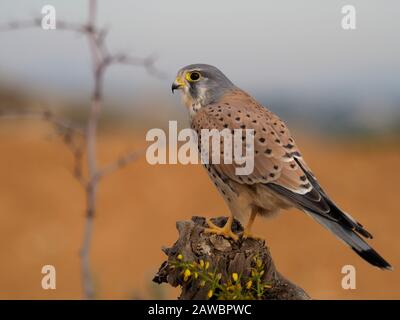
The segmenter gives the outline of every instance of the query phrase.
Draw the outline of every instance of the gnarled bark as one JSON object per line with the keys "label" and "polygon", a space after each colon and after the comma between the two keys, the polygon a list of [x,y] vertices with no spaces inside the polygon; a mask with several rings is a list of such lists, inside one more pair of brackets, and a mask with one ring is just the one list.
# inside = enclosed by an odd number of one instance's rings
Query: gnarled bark
{"label": "gnarled bark", "polygon": [[[181,285],[182,289],[179,299],[184,299],[188,300],[197,299],[206,299],[208,290],[206,286],[202,288],[196,285],[192,282],[183,282],[182,279],[181,271],[171,267],[173,261],[176,261],[178,254],[182,254],[185,260],[190,261],[198,261],[202,259],[211,263],[210,269],[215,269],[222,274],[222,279],[229,279],[230,275],[235,272],[247,278],[250,275],[252,264],[254,264],[254,257],[258,257],[262,260],[265,271],[263,275],[262,282],[271,285],[270,289],[266,290],[265,299],[270,300],[306,300],[310,299],[307,293],[301,288],[291,282],[279,273],[276,269],[269,250],[265,245],[265,241],[252,239],[241,239],[235,241],[213,234],[204,232],[204,228],[207,227],[206,219],[202,217],[192,217],[192,221],[179,221],[176,225],[179,232],[179,238],[171,248],[162,248],[168,257],[167,261],[163,262],[153,281],[159,284],[164,283],[168,283],[174,287]],[[232,230],[238,235],[244,229],[236,219],[233,224]],[[227,217],[219,217],[211,220],[218,226],[222,226],[226,223]]]}

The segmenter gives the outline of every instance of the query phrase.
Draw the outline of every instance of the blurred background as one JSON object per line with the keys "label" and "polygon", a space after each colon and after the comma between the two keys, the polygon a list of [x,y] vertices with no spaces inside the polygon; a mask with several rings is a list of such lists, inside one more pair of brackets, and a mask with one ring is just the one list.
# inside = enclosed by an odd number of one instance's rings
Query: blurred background
{"label": "blurred background", "polygon": [[[216,65],[235,83],[284,119],[292,130],[308,163],[332,198],[365,226],[376,237],[371,243],[396,269],[392,272],[384,272],[369,266],[331,235],[302,213],[293,210],[271,220],[258,219],[255,233],[265,236],[279,270],[315,298],[366,299],[400,299],[400,275],[397,267],[400,261],[398,186],[400,157],[400,45],[398,41],[400,23],[397,18],[400,7],[398,1],[352,1],[357,13],[357,30],[343,30],[341,25],[343,1],[254,1],[245,3],[241,1],[106,1],[99,1],[98,23],[109,27],[108,45],[111,51],[141,56],[153,55],[158,57],[155,65],[167,75],[162,79],[154,78],[140,68],[117,66],[108,71],[105,82],[105,101],[100,122],[98,155],[101,163],[107,163],[125,151],[146,147],[145,135],[148,129],[168,127],[168,120],[177,120],[182,128],[188,127],[188,117],[178,95],[171,95],[170,86],[178,69],[190,63],[206,63]],[[0,119],[0,298],[82,298],[78,252],[82,239],[85,202],[83,190],[71,174],[73,159],[52,128],[41,121]],[[166,165],[150,166],[144,158],[106,178],[100,185],[91,259],[98,298],[175,298],[178,291],[165,286],[155,287],[150,282],[164,257],[160,246],[171,245],[177,238],[175,222],[195,215],[210,216],[228,215],[228,210],[201,166]],[[0,111],[29,110],[43,106],[78,123],[86,120],[92,87],[91,67],[87,44],[83,37],[66,31],[33,29],[0,32]],[[77,23],[85,22],[88,3],[81,1],[4,0],[0,4],[0,25],[40,16],[43,5],[51,4],[56,8],[57,18]],[[47,264],[55,265],[57,272],[57,290],[41,289],[41,267]],[[357,290],[343,290],[341,268],[347,264],[355,265],[357,272]]]}

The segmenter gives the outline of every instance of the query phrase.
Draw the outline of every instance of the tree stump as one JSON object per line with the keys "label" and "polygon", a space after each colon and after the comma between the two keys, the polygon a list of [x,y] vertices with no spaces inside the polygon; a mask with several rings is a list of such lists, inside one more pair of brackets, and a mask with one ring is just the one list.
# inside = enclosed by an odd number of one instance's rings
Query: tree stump
{"label": "tree stump", "polygon": [[[181,254],[187,261],[198,261],[201,259],[210,263],[212,268],[217,270],[222,275],[222,279],[229,279],[233,272],[246,277],[250,275],[252,264],[254,264],[254,257],[258,257],[262,260],[264,267],[264,272],[262,278],[263,283],[267,283],[272,287],[266,291],[264,299],[269,300],[306,300],[310,299],[309,295],[301,288],[291,282],[284,277],[277,271],[269,250],[265,245],[265,241],[252,239],[244,239],[240,238],[237,242],[215,234],[205,233],[204,229],[207,225],[205,218],[195,216],[189,221],[180,221],[175,224],[179,232],[179,238],[171,248],[164,248],[162,249],[168,257],[167,261],[163,262],[153,280],[157,284],[167,283],[175,287],[179,285],[183,288],[178,299],[190,300],[207,299],[207,287],[200,287],[193,284],[193,282],[184,282],[182,279],[182,272],[172,267],[172,263],[177,260],[178,255]],[[239,222],[235,220],[232,229],[237,235],[242,232],[243,228]],[[227,217],[219,217],[211,220],[218,226],[222,226],[226,223]]]}

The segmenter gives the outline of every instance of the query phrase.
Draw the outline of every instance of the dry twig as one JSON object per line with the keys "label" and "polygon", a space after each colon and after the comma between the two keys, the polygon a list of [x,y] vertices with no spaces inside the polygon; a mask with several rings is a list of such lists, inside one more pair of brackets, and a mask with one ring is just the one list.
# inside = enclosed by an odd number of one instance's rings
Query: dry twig
{"label": "dry twig", "polygon": [[[86,195],[86,217],[82,245],[80,249],[82,282],[84,296],[89,299],[94,299],[95,293],[90,264],[90,252],[93,229],[93,222],[96,212],[96,201],[98,186],[101,178],[119,169],[136,160],[139,156],[139,152],[132,152],[122,156],[104,167],[100,167],[97,160],[97,133],[99,116],[101,112],[103,99],[103,82],[106,70],[113,65],[119,64],[143,67],[151,75],[161,78],[165,75],[155,67],[155,58],[150,56],[145,58],[133,57],[123,54],[110,54],[106,44],[107,28],[99,28],[96,23],[97,9],[97,0],[88,0],[88,17],[86,23],[79,25],[57,20],[57,29],[75,32],[84,35],[89,46],[94,84],[92,92],[89,114],[84,128],[79,128],[65,119],[54,116],[50,111],[40,112],[24,111],[17,113],[8,113],[0,114],[0,118],[6,119],[21,118],[29,118],[46,120],[53,124],[59,133],[64,137],[64,141],[71,151],[74,158],[74,176],[84,187]],[[27,21],[13,21],[0,28],[0,32],[24,29],[35,27],[41,27],[41,18]],[[75,143],[74,135],[78,135],[84,139],[84,145]],[[84,168],[83,157],[86,153],[87,176],[84,175]]]}

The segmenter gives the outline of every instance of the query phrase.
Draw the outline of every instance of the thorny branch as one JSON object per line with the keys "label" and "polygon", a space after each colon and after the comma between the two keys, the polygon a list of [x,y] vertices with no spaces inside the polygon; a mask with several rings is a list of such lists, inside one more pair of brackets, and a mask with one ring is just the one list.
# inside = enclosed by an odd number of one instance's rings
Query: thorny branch
{"label": "thorny branch", "polygon": [[57,134],[61,136],[63,141],[68,148],[72,155],[74,160],[73,171],[73,175],[85,188],[87,181],[83,174],[83,153],[84,155],[83,145],[81,141],[85,139],[85,132],[82,128],[63,118],[56,116],[49,110],[39,111],[31,111],[26,110],[15,112],[2,112],[0,109],[0,119],[4,120],[23,119],[28,119],[45,121],[53,125]]}
{"label": "thorny branch", "polygon": [[49,122],[55,126],[58,130],[65,131],[82,136],[84,135],[84,131],[80,127],[75,125],[71,122],[61,117],[56,116],[50,111],[46,110],[44,111],[30,111],[8,112],[10,111],[4,112],[0,111],[0,117],[3,119],[22,119],[20,118],[33,119],[44,120]]}
{"label": "thorny branch", "polygon": [[[71,31],[85,36],[89,46],[94,84],[92,94],[88,118],[84,128],[79,128],[66,120],[55,116],[50,111],[40,112],[25,112],[0,114],[0,118],[9,119],[24,117],[29,118],[42,119],[48,121],[54,125],[59,133],[64,137],[64,141],[71,151],[74,157],[74,176],[84,187],[86,195],[86,217],[82,245],[80,249],[82,285],[85,298],[90,299],[95,298],[95,293],[90,265],[90,252],[93,229],[93,222],[96,212],[96,200],[98,186],[101,178],[125,166],[139,157],[140,152],[131,152],[118,158],[113,162],[101,168],[97,161],[97,139],[98,119],[101,112],[103,97],[103,81],[105,73],[108,67],[118,64],[143,67],[149,74],[163,79],[164,74],[155,67],[155,58],[150,56],[145,58],[131,57],[125,54],[110,54],[106,44],[107,28],[100,28],[96,25],[97,9],[97,0],[88,0],[88,17],[85,24],[72,24],[65,21],[57,20],[57,29]],[[41,18],[36,18],[28,21],[14,21],[0,27],[0,31],[7,31],[25,29],[35,27],[41,27]],[[79,144],[75,142],[74,135],[82,136],[84,143]],[[83,155],[86,153],[87,176],[84,175]]]}

